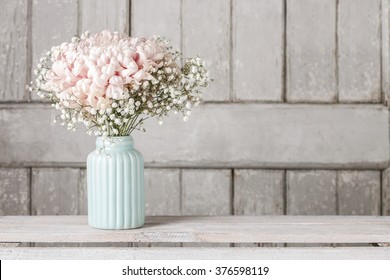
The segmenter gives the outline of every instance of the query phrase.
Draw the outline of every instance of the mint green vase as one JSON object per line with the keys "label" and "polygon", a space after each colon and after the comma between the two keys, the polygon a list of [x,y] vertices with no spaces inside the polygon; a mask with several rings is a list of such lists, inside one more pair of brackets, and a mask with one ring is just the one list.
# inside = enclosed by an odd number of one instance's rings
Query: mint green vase
{"label": "mint green vase", "polygon": [[131,136],[113,137],[105,139],[98,137],[96,141],[96,150],[92,152],[88,155],[87,164],[88,204],[88,222],[91,227],[102,229],[129,229],[141,227],[144,223],[144,166],[142,154],[134,149],[134,142]]}

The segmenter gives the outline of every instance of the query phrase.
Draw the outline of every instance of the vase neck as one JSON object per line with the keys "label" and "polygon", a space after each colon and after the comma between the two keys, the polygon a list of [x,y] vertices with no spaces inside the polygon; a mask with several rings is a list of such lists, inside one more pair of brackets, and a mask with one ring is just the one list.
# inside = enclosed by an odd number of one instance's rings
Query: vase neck
{"label": "vase neck", "polygon": [[112,150],[127,149],[133,149],[134,147],[134,142],[132,137],[130,136],[119,136],[117,137],[107,137],[109,138],[98,137],[96,140],[96,148],[99,149],[108,149]]}

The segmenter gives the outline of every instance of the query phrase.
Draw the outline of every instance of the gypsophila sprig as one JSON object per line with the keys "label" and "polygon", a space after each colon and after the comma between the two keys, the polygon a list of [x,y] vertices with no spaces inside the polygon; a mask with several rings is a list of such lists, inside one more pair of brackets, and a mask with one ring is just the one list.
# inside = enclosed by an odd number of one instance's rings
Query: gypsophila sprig
{"label": "gypsophila sprig", "polygon": [[54,47],[41,58],[34,73],[37,79],[28,86],[29,90],[51,101],[54,107],[62,113],[53,122],[59,122],[71,130],[76,130],[76,122],[83,122],[87,128],[87,133],[99,136],[126,136],[136,129],[144,131],[143,124],[146,119],[156,117],[160,125],[170,111],[183,114],[183,120],[187,121],[191,113],[191,108],[198,105],[202,98],[200,88],[208,86],[209,81],[208,72],[203,62],[199,57],[186,59],[184,65],[180,68],[178,64],[181,55],[179,51],[174,51],[167,41],[161,37],[143,38],[135,38],[115,32],[103,31],[92,35],[87,32],[80,36],[72,38],[70,43],[66,42]]}

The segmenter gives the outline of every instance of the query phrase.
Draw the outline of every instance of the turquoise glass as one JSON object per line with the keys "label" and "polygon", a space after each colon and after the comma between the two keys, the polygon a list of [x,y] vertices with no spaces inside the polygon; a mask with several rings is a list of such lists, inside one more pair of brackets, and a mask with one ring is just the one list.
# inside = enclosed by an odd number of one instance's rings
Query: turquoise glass
{"label": "turquoise glass", "polygon": [[113,137],[106,139],[98,137],[96,141],[96,150],[88,154],[87,165],[88,201],[88,222],[91,227],[102,229],[129,229],[141,227],[144,223],[144,164],[142,154],[134,148],[134,142],[131,136]]}

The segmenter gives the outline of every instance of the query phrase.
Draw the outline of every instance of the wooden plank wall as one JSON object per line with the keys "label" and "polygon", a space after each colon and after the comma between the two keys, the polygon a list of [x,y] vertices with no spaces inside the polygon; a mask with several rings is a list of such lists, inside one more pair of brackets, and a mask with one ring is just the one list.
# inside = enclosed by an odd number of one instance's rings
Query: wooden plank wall
{"label": "wooden plank wall", "polygon": [[136,144],[145,157],[146,214],[151,215],[265,215],[273,214],[311,215],[390,215],[389,129],[389,113],[386,105],[390,92],[390,20],[390,0],[297,0],[293,1],[281,0],[130,0],[37,0],[19,1],[2,0],[0,54],[0,215],[87,214],[85,157],[94,146],[94,139],[79,131],[73,134],[50,122],[56,113],[46,104],[25,90],[25,84],[32,78],[32,69],[45,49],[87,30],[98,31],[106,28],[139,36],[164,35],[187,56],[199,55],[206,60],[214,81],[205,94],[205,103],[195,111],[189,123],[183,124],[179,118],[170,118],[161,128],[153,121],[148,122],[146,135],[135,134]]}

